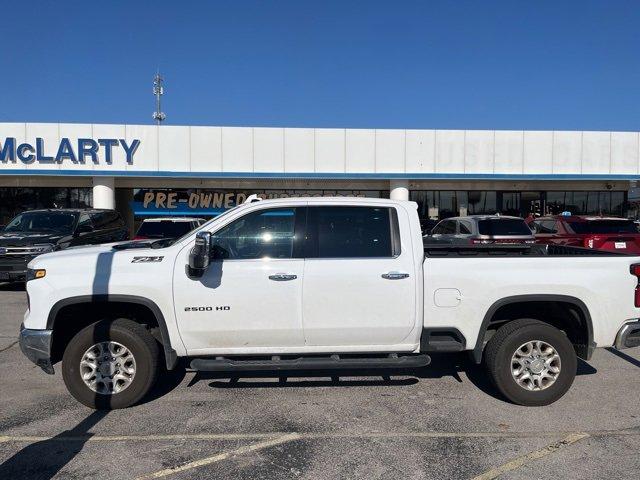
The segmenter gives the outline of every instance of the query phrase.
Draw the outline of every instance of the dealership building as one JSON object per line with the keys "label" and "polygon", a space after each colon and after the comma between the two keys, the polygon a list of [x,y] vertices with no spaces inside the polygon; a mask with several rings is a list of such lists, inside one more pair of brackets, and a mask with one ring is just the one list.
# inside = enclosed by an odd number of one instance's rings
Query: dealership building
{"label": "dealership building", "polygon": [[241,202],[253,192],[265,198],[330,195],[380,197],[415,200],[424,225],[449,216],[492,213],[523,216],[569,211],[574,214],[638,216],[634,194],[640,171],[640,139],[639,132],[438,130],[224,127],[84,124],[0,123],[0,224],[6,224],[16,213],[33,208],[78,207],[117,208],[132,227],[141,218],[160,215],[211,217]]}

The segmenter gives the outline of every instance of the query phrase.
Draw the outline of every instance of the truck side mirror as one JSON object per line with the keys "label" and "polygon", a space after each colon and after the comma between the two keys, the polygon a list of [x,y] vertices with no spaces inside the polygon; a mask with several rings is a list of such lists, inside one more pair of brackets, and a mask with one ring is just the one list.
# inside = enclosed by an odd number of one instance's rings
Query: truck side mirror
{"label": "truck side mirror", "polygon": [[190,251],[188,269],[189,276],[199,278],[203,276],[210,262],[211,246],[211,233],[207,231],[201,231],[196,234],[195,244]]}
{"label": "truck side mirror", "polygon": [[211,249],[211,256],[213,260],[223,260],[229,258],[229,250],[223,242],[222,244],[214,243]]}

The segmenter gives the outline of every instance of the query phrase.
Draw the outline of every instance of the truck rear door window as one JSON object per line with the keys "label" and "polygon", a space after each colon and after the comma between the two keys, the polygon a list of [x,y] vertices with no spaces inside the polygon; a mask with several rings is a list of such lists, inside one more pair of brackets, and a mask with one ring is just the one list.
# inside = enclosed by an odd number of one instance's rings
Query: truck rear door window
{"label": "truck rear door window", "polygon": [[470,223],[466,221],[461,221],[459,222],[460,234],[472,234],[472,227]]}
{"label": "truck rear door window", "polygon": [[308,207],[309,214],[307,226],[307,233],[308,245],[307,256],[314,258],[352,258],[393,257],[399,248],[399,240],[396,234],[392,235],[392,224],[395,233],[397,229],[397,216],[386,207],[363,207],[338,206],[334,207]]}

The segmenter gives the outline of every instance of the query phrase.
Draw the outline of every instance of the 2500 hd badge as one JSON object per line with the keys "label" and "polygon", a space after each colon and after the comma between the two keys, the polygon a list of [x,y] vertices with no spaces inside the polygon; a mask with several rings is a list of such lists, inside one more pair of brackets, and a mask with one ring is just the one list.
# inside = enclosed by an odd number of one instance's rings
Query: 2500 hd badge
{"label": "2500 hd badge", "polygon": [[212,310],[219,311],[228,311],[232,308],[229,306],[214,306],[216,307],[208,306],[201,306],[199,307],[186,307],[185,306],[184,311],[214,311]]}

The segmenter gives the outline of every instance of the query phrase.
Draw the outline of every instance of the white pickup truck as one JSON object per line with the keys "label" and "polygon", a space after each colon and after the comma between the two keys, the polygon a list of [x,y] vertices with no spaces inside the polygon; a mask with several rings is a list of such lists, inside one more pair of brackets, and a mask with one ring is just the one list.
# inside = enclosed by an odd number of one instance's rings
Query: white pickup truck
{"label": "white pickup truck", "polygon": [[279,371],[302,369],[416,369],[430,364],[429,352],[468,351],[476,362],[484,361],[489,376],[506,399],[525,406],[547,405],[567,392],[576,374],[577,357],[589,359],[595,347],[630,347],[640,345],[640,258],[567,247],[537,246],[444,246],[424,247],[415,203],[383,199],[305,198],[257,201],[253,199],[222,214],[180,239],[122,243],[72,249],[42,255],[30,262],[27,285],[29,304],[21,330],[20,344],[25,356],[51,374],[55,363],[62,361],[62,376],[72,396],[92,408],[123,408],[140,401],[163,370],[186,366],[197,371]]}

